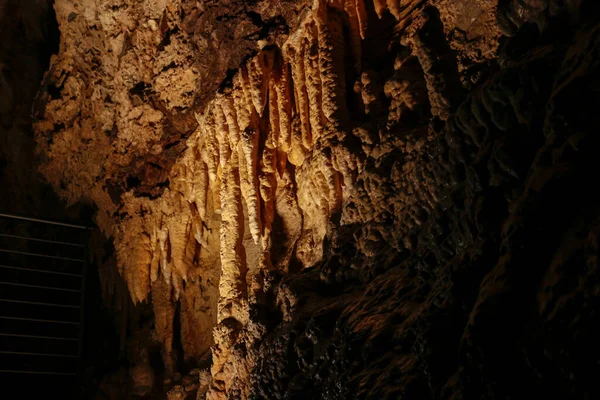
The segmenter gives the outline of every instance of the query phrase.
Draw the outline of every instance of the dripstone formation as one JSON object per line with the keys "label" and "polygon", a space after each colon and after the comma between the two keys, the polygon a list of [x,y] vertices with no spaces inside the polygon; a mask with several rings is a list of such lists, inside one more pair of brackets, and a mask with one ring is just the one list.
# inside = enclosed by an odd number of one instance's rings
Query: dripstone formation
{"label": "dripstone formation", "polygon": [[[60,51],[53,57],[34,105],[35,136],[43,174],[63,200],[95,205],[97,226],[111,245],[95,248],[105,301],[122,321],[122,344],[130,363],[126,375],[106,377],[102,387],[119,397],[156,395],[176,399],[421,399],[598,398],[600,393],[595,380],[600,372],[598,339],[600,201],[597,184],[600,114],[600,13],[594,0],[316,0],[312,1],[56,0],[54,6],[60,30]],[[149,360],[159,351],[160,369]]]}

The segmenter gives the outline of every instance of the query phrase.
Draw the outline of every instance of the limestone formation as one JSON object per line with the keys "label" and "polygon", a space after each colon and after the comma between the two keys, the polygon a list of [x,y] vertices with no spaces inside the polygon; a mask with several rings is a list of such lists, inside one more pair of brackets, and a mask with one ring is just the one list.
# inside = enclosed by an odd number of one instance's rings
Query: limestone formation
{"label": "limestone formation", "polygon": [[[473,1],[479,19],[465,28],[461,12],[467,2],[410,0],[218,1],[56,0],[54,5],[61,33],[60,52],[54,56],[35,104],[35,135],[43,174],[65,201],[93,203],[99,229],[114,245],[114,257],[100,267],[104,300],[125,313],[139,303],[153,305],[152,342],[160,345],[168,399],[184,399],[195,391],[209,399],[373,398],[506,398],[517,393],[518,382],[495,366],[523,350],[516,367],[535,375],[543,367],[567,380],[560,367],[550,367],[532,339],[511,331],[495,351],[494,343],[514,312],[522,322],[530,318],[541,338],[545,321],[556,330],[569,302],[597,300],[597,214],[590,188],[559,178],[597,167],[592,154],[566,173],[562,166],[578,152],[590,155],[598,142],[590,127],[597,126],[593,105],[584,116],[565,104],[581,90],[597,99],[597,86],[583,86],[581,79],[598,79],[598,21],[583,9],[586,1],[499,1]],[[549,33],[564,15],[572,25],[556,44],[542,34],[521,47],[518,32],[545,17]],[[570,219],[555,196],[563,189],[586,199],[590,219]],[[210,375],[200,372],[201,381],[177,382],[178,366],[203,363],[211,354]],[[559,289],[557,271],[579,261],[581,281]],[[140,392],[157,386],[146,364],[134,367]],[[557,253],[538,258],[540,234]],[[581,240],[574,245],[560,241],[571,229]],[[554,231],[547,216],[563,213]],[[516,37],[499,46],[500,31]],[[515,271],[530,266],[522,283]],[[583,372],[574,378],[584,387],[588,378]],[[127,339],[141,346],[143,333]],[[536,393],[532,375],[526,394]],[[565,397],[575,389],[565,383]],[[534,284],[535,294],[522,289]]]}

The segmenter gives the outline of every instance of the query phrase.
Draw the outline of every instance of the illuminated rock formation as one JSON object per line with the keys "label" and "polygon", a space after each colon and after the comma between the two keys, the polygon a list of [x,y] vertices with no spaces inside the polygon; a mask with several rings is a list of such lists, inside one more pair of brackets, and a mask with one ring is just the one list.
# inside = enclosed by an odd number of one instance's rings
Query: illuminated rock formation
{"label": "illuminated rock formation", "polygon": [[[514,280],[509,271],[530,261],[533,250],[507,250],[520,244],[513,231],[535,236],[535,222],[519,222],[521,209],[529,207],[553,173],[546,157],[562,158],[551,149],[571,139],[551,127],[566,118],[551,108],[572,90],[573,81],[553,79],[575,69],[580,76],[597,74],[597,65],[577,57],[583,39],[546,49],[542,38],[531,46],[542,49],[518,60],[498,53],[499,32],[495,22],[495,1],[476,1],[472,7],[479,20],[464,29],[460,2],[404,0],[373,1],[349,0],[230,2],[162,0],[132,3],[121,0],[56,0],[55,7],[61,31],[61,47],[45,78],[34,111],[38,149],[43,159],[42,173],[65,200],[95,203],[99,228],[114,244],[119,281],[111,266],[101,268],[106,300],[126,309],[125,287],[133,303],[151,302],[154,312],[153,339],[161,344],[166,379],[176,375],[176,357],[197,362],[212,352],[211,379],[193,387],[209,399],[284,398],[427,398],[457,392],[474,399],[490,390],[511,393],[512,387],[499,388],[504,378],[488,383],[485,373],[497,373],[487,360],[481,371],[468,375],[480,358],[501,359],[477,333],[494,312],[485,308]],[[498,11],[501,29],[508,34],[547,11],[542,2],[504,1]],[[461,364],[439,365],[439,357],[450,356],[460,342]],[[565,7],[547,13],[567,13],[576,22],[580,2],[566,2]],[[599,38],[597,26],[589,22],[581,32],[591,43]],[[550,286],[560,257],[540,273]],[[170,390],[169,398],[185,398],[187,391],[183,384]],[[453,348],[445,349],[440,338],[446,326]],[[505,321],[510,303],[493,307]],[[588,223],[578,227],[586,238],[596,230]],[[555,300],[529,300],[545,310]],[[147,383],[151,374],[139,366]],[[528,6],[528,15],[514,9]],[[174,342],[182,346],[177,357]]]}

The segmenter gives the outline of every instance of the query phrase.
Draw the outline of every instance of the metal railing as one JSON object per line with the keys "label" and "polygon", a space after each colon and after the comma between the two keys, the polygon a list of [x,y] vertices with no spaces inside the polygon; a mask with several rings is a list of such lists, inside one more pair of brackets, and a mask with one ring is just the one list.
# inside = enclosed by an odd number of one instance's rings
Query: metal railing
{"label": "metal railing", "polygon": [[81,371],[83,348],[85,277],[87,265],[87,255],[88,227],[0,213],[0,376],[34,375],[77,376]]}

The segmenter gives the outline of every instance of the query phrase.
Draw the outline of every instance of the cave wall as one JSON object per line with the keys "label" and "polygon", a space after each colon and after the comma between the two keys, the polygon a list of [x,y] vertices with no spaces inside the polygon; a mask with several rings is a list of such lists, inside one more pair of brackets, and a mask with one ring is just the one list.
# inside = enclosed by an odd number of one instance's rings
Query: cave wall
{"label": "cave wall", "polygon": [[[597,353],[592,327],[597,299],[597,199],[588,176],[599,168],[594,158],[596,139],[598,23],[593,1],[373,1],[347,0],[219,2],[166,0],[131,3],[118,0],[55,1],[61,34],[60,51],[52,60],[34,108],[37,147],[42,155],[41,171],[61,197],[71,203],[88,200],[97,206],[97,226],[114,242],[114,253],[100,270],[105,300],[120,309],[123,320],[139,320],[129,302],[152,308],[152,322],[142,329],[129,328],[136,352],[132,377],[152,391],[150,360],[143,348],[159,344],[168,388],[184,367],[211,358],[210,376],[204,371],[198,396],[210,398],[486,398],[561,393],[565,397],[592,395]],[[181,384],[172,389],[170,398],[183,398],[199,387]]]}
{"label": "cave wall", "polygon": [[36,167],[39,163],[35,153],[35,141],[31,124],[31,107],[44,73],[47,69],[51,53],[57,51],[58,33],[56,21],[52,19],[51,5],[49,1],[40,1],[25,10],[19,2],[10,0],[1,0],[0,5],[0,67],[0,185],[2,192],[0,203],[0,212],[43,216],[47,202],[49,207],[59,204],[58,198],[46,183]]}

